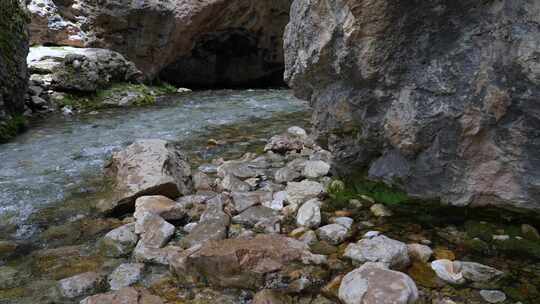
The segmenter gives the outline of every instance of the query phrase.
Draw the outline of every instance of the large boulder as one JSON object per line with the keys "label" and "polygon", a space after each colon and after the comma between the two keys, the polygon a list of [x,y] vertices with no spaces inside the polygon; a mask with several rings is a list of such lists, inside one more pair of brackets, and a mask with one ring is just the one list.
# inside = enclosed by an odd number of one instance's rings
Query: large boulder
{"label": "large boulder", "polygon": [[26,92],[28,81],[28,77],[26,63],[26,57],[28,53],[28,39],[27,24],[28,18],[25,11],[20,5],[18,0],[3,0],[0,4],[0,142],[4,141],[15,135],[19,128],[16,122],[15,116],[24,112],[24,97]]}
{"label": "large boulder", "polygon": [[45,89],[51,89],[56,91],[92,93],[110,86],[114,83],[131,82],[140,82],[142,74],[135,66],[135,65],[119,53],[107,49],[89,48],[59,47],[46,47],[40,46],[31,48],[27,58],[28,67],[33,83],[40,86]]}
{"label": "large boulder", "polygon": [[285,35],[286,79],[298,97],[309,100],[314,109],[314,125],[319,136],[327,141],[343,171],[368,168],[370,178],[399,186],[415,198],[439,199],[446,203],[461,206],[478,206],[491,205],[540,211],[540,142],[536,140],[540,123],[540,106],[536,98],[540,93],[540,58],[536,55],[540,44],[540,2],[511,0],[479,2],[472,0],[399,1],[389,0],[375,1],[361,0],[311,1],[295,0],[292,5],[290,22]]}
{"label": "large boulder", "polygon": [[171,260],[172,269],[178,275],[182,282],[202,282],[203,280],[216,287],[255,289],[264,287],[271,278],[266,275],[278,272],[291,263],[301,263],[312,255],[305,244],[296,240],[279,235],[260,235],[252,239],[229,239],[218,241],[211,241],[190,249],[179,254]]}
{"label": "large boulder", "polygon": [[133,211],[135,199],[141,196],[150,195],[160,195],[175,199],[181,195],[190,194],[193,190],[191,178],[191,168],[186,156],[180,149],[178,144],[156,139],[148,139],[137,141],[123,150],[113,153],[112,159],[106,168],[106,174],[113,179],[114,185],[115,199],[99,206],[101,210],[108,212],[123,210]]}

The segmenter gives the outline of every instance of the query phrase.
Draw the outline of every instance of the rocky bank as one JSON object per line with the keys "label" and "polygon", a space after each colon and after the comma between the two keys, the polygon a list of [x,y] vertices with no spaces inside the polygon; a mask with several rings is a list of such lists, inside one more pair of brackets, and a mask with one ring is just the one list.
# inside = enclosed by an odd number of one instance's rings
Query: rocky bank
{"label": "rocky bank", "polygon": [[538,134],[540,111],[537,97],[540,93],[540,63],[537,55],[540,41],[540,4],[536,1],[393,1],[344,0],[328,1],[318,0],[308,1],[298,0],[293,2],[290,21],[285,36],[286,80],[299,97],[309,100],[314,109],[313,121],[320,138],[326,141],[346,173],[362,170],[373,179],[401,187],[413,197],[430,200],[435,199],[456,206],[484,206],[489,205],[535,211],[540,211],[540,166]]}

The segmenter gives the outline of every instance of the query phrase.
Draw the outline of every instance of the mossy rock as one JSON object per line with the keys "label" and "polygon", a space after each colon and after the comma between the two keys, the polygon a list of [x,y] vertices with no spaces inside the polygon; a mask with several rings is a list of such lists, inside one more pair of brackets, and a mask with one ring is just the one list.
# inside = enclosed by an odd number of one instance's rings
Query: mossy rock
{"label": "mossy rock", "polygon": [[529,258],[540,259],[540,242],[533,241],[522,238],[511,237],[507,240],[498,240],[493,242],[493,246],[497,251],[506,255],[518,257],[524,257]]}
{"label": "mossy rock", "polygon": [[427,263],[418,262],[414,262],[408,270],[408,273],[418,285],[425,287],[432,288],[438,288],[445,285],[438,278],[436,274],[432,269]]}

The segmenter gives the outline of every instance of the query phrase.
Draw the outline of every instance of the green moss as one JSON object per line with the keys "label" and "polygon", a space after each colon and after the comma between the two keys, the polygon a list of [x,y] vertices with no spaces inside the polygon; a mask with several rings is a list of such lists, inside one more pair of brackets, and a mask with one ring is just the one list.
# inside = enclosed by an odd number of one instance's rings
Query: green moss
{"label": "green moss", "polygon": [[107,100],[117,100],[129,93],[136,95],[135,100],[131,103],[135,106],[147,106],[154,105],[158,96],[170,94],[176,92],[176,88],[167,84],[161,84],[158,86],[149,86],[142,84],[121,83],[113,85],[109,88],[101,90],[92,95],[70,93],[72,94],[67,94],[61,99],[57,100],[57,104],[61,107],[65,106],[84,111],[98,110],[103,108],[114,107],[114,104],[108,104]]}
{"label": "green moss", "polygon": [[27,122],[23,115],[17,115],[12,118],[0,124],[0,143],[8,141],[26,128]]}
{"label": "green moss", "polygon": [[524,257],[531,258],[540,259],[540,242],[536,242],[521,238],[512,237],[507,240],[494,241],[493,245],[497,251],[505,254],[514,256],[519,257]]}

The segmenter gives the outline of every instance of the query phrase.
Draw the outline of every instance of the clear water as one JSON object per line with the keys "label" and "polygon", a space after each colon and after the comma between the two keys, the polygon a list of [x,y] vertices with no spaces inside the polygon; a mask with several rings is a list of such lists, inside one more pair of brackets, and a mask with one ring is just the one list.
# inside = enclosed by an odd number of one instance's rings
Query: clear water
{"label": "clear water", "polygon": [[[250,142],[254,144],[281,129],[294,124],[305,125],[308,107],[302,101],[295,99],[288,90],[261,90],[239,91],[224,90],[199,92],[172,98],[156,106],[142,108],[106,110],[98,113],[68,117],[54,117],[38,122],[28,131],[11,142],[0,146],[0,238],[28,238],[34,234],[38,226],[35,222],[43,210],[57,210],[49,217],[59,219],[58,212],[74,209],[81,211],[81,199],[69,200],[75,196],[83,197],[99,191],[103,164],[112,151],[124,147],[139,138],[158,138],[183,142],[185,148],[197,161],[208,159],[222,151],[242,153],[249,148]],[[224,142],[222,146],[208,149],[205,144],[210,137]],[[73,210],[73,217],[78,213]]]}

